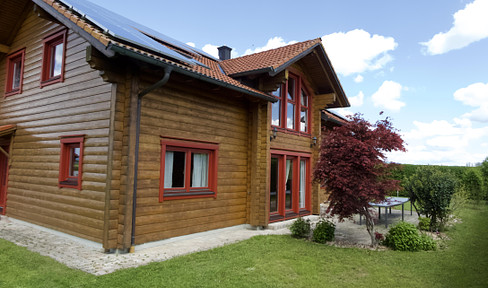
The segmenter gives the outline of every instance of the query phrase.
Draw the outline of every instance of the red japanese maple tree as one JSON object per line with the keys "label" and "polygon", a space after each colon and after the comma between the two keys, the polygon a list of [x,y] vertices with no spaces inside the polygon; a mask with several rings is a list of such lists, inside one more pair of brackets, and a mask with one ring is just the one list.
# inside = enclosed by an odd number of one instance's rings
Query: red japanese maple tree
{"label": "red japanese maple tree", "polygon": [[374,125],[364,119],[360,113],[349,117],[349,121],[344,125],[324,132],[320,150],[320,157],[314,172],[314,178],[324,185],[330,194],[329,198],[330,204],[326,212],[338,216],[340,220],[351,217],[355,214],[359,214],[365,217],[367,230],[371,237],[372,245],[375,245],[374,224],[374,212],[370,207],[369,202],[381,202],[389,192],[399,189],[399,182],[388,177],[394,164],[385,163],[386,157],[384,153],[394,151],[405,151],[404,142],[388,118],[378,121]]}

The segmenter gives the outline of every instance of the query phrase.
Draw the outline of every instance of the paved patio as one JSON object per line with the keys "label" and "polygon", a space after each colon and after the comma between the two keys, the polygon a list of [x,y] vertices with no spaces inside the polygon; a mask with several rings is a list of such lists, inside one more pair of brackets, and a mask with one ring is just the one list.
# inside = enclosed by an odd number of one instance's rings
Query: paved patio
{"label": "paved patio", "polygon": [[[96,275],[108,274],[120,269],[135,267],[148,264],[152,262],[159,262],[179,256],[200,251],[208,250],[247,239],[257,235],[277,235],[290,234],[288,227],[294,220],[271,224],[267,230],[253,230],[247,225],[242,225],[184,236],[136,246],[135,252],[122,254],[116,253],[108,254],[103,252],[101,244],[85,240],[25,222],[2,216],[0,220],[0,237],[17,245],[25,247],[31,251],[50,257],[72,268],[77,269]],[[336,224],[335,244],[339,246],[369,246],[370,238],[364,225],[359,226],[359,216],[353,219],[338,223],[337,219],[332,219]],[[392,214],[388,218],[390,224],[401,220],[401,211],[392,210]],[[405,215],[405,221],[416,223],[417,215],[410,216],[410,210]],[[386,233],[386,228],[380,221],[376,227],[378,233]],[[317,221],[319,216],[309,216],[312,221]]]}

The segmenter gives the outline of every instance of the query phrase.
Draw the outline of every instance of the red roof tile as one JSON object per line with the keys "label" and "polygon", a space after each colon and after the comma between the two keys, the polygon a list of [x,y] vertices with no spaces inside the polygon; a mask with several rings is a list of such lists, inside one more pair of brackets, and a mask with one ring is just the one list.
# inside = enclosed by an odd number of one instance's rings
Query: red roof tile
{"label": "red roof tile", "polygon": [[[265,99],[273,99],[272,97],[265,93],[245,85],[223,73],[219,66],[219,62],[208,58],[198,54],[192,55],[194,59],[208,67],[204,67],[199,65],[187,65],[168,58],[142,46],[137,46],[132,44],[122,43],[116,38],[106,34],[98,27],[87,21],[83,18],[78,17],[74,11],[67,8],[58,1],[48,0],[41,0],[53,8],[67,19],[91,35],[95,39],[109,49],[111,44],[131,51],[177,67],[214,80],[220,83],[224,86],[237,88],[238,90],[255,96],[259,95]],[[168,48],[173,49],[169,45]]]}
{"label": "red roof tile", "polygon": [[318,44],[321,44],[321,38],[315,39],[297,43],[290,45],[249,55],[222,61],[221,66],[228,75],[233,75],[253,71],[258,71],[264,69],[270,69],[275,70],[307,51]]}

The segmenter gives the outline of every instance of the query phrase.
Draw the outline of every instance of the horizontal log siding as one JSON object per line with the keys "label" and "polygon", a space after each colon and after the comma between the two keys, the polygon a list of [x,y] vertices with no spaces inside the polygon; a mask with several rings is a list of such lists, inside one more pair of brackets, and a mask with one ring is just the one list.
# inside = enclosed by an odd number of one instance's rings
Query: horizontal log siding
{"label": "horizontal log siding", "polygon": [[[14,140],[12,164],[9,173],[9,181],[7,207],[7,215],[20,219],[101,243],[103,239],[104,208],[107,176],[107,155],[109,140],[111,85],[103,82],[97,71],[91,69],[85,60],[86,41],[71,31],[68,32],[64,83],[57,83],[40,89],[40,83],[43,47],[43,38],[59,30],[62,26],[37,17],[32,11],[23,23],[12,45],[12,52],[25,47],[25,61],[22,93],[4,98],[5,59],[0,62],[0,125],[17,124]],[[58,187],[60,148],[60,135],[85,134],[82,191]],[[113,160],[120,159],[120,155]]]}
{"label": "horizontal log siding", "polygon": [[[136,222],[136,244],[246,223],[248,124],[248,103],[244,100],[234,100],[233,95],[213,94],[204,89],[181,88],[181,83],[174,84],[170,77],[170,82],[164,87],[149,94],[143,98],[142,106],[138,190]],[[165,200],[162,204],[158,202],[159,189],[161,149],[160,144],[160,136],[214,142],[219,144],[217,198],[207,198],[176,200]],[[140,86],[146,87],[151,83],[144,83]]]}

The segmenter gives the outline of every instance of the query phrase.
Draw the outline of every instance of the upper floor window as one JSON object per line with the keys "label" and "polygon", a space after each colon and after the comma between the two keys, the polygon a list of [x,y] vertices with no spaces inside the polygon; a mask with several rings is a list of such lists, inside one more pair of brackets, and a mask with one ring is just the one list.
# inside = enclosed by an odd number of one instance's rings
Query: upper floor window
{"label": "upper floor window", "polygon": [[75,188],[81,190],[82,165],[83,159],[83,149],[84,135],[77,135],[75,136],[64,136],[61,140],[60,170],[59,173],[59,187],[68,187]]}
{"label": "upper floor window", "polygon": [[43,44],[44,44],[43,55],[42,69],[41,76],[41,87],[55,83],[64,81],[64,72],[65,58],[66,44],[67,30],[63,30],[44,39]]}
{"label": "upper floor window", "polygon": [[281,85],[277,90],[272,93],[278,100],[278,101],[272,104],[272,125],[286,129],[303,133],[310,133],[309,129],[309,103],[310,101],[309,96],[304,86],[300,77],[290,74],[287,82]]}
{"label": "upper floor window", "polygon": [[216,144],[174,140],[163,140],[161,142],[162,149],[161,158],[160,197],[160,201],[171,199],[197,198],[204,197],[216,197],[217,169],[217,161],[218,145]]}
{"label": "upper floor window", "polygon": [[6,77],[5,96],[17,94],[22,92],[23,72],[24,68],[25,50],[26,49],[22,49],[8,56],[7,57],[7,67],[6,71],[7,79]]}

